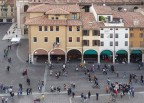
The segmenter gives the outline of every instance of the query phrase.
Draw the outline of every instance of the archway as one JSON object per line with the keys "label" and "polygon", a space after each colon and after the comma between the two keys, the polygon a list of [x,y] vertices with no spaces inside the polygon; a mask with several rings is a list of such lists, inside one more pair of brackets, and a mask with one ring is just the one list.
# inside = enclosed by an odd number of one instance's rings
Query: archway
{"label": "archway", "polygon": [[116,57],[116,62],[119,63],[124,63],[122,62],[127,63],[128,61],[128,52],[125,50],[118,50],[116,53],[116,55],[115,59]]}
{"label": "archway", "polygon": [[65,52],[63,50],[59,49],[55,49],[50,52],[50,56],[51,62],[64,62],[65,64]]}
{"label": "archway", "polygon": [[34,61],[35,62],[43,63],[47,62],[48,58],[48,52],[46,50],[42,49],[38,49],[34,51],[33,55],[34,59],[33,57]]}
{"label": "archway", "polygon": [[142,51],[140,50],[132,50],[130,54],[130,62],[135,63],[141,62],[142,60]]}
{"label": "archway", "polygon": [[27,12],[27,9],[30,7],[28,5],[24,5],[24,12]]}
{"label": "archway", "polygon": [[73,50],[69,50],[67,54],[67,58],[69,62],[75,62],[79,61],[80,63],[81,59],[82,56],[80,51],[76,49],[71,49]]}
{"label": "archway", "polygon": [[108,50],[103,50],[100,54],[100,62],[112,62],[113,60],[112,55],[113,57],[113,55],[112,51]]}
{"label": "archway", "polygon": [[83,57],[86,62],[97,62],[98,55],[97,51],[96,51],[92,49],[88,49],[90,50],[86,50],[84,53]]}

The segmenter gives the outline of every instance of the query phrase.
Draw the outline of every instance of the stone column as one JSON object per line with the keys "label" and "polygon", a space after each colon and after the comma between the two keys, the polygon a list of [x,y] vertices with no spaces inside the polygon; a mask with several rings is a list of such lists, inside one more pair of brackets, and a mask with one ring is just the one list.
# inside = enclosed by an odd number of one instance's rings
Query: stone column
{"label": "stone column", "polygon": [[113,64],[115,64],[115,52],[113,52]]}
{"label": "stone column", "polygon": [[49,59],[51,59],[50,55],[50,51],[48,54],[48,63],[51,64],[51,60]]}
{"label": "stone column", "polygon": [[142,57],[142,61],[144,64],[144,53],[143,51]]}
{"label": "stone column", "polygon": [[100,64],[100,54],[98,54],[98,64]]}
{"label": "stone column", "polygon": [[65,63],[67,63],[67,53],[65,53]]}
{"label": "stone column", "polygon": [[130,63],[130,52],[128,50],[128,63]]}
{"label": "stone column", "polygon": [[20,28],[20,10],[21,10],[19,1],[16,1],[17,13],[17,28]]}
{"label": "stone column", "polygon": [[29,62],[30,64],[34,62],[34,60],[33,55],[29,54]]}

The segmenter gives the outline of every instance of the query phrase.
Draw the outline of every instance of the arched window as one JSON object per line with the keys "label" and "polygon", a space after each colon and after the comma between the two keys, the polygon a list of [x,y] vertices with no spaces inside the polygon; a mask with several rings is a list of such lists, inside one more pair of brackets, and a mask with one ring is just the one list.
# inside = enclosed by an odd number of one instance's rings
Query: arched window
{"label": "arched window", "polygon": [[24,12],[26,12],[29,6],[28,5],[24,5]]}

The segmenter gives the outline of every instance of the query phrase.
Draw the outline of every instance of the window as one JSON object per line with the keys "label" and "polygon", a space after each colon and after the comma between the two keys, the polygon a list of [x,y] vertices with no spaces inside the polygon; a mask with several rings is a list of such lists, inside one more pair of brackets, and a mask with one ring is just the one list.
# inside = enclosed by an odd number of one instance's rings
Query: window
{"label": "window", "polygon": [[72,31],[72,26],[69,26],[69,31]]}
{"label": "window", "polygon": [[131,39],[134,35],[133,33],[130,33],[130,34]]}
{"label": "window", "polygon": [[87,30],[83,30],[83,36],[89,36],[89,31]]}
{"label": "window", "polygon": [[128,30],[128,28],[125,28],[125,30]]}
{"label": "window", "polygon": [[56,31],[59,31],[59,26],[56,26]]}
{"label": "window", "polygon": [[118,28],[115,29],[118,30]]}
{"label": "window", "polygon": [[103,30],[103,28],[100,29]]}
{"label": "window", "polygon": [[128,34],[126,32],[125,37],[126,38],[128,38]]}
{"label": "window", "polygon": [[11,12],[13,12],[13,7],[11,7]]}
{"label": "window", "polygon": [[24,30],[24,34],[28,34],[28,28],[25,27]]}
{"label": "window", "polygon": [[113,42],[110,42],[110,46],[113,46]]}
{"label": "window", "polygon": [[140,31],[143,31],[143,28],[140,28]]}
{"label": "window", "polygon": [[50,31],[53,31],[53,26],[50,26]]}
{"label": "window", "polygon": [[60,19],[58,18],[60,17],[56,17],[56,20]]}
{"label": "window", "polygon": [[113,30],[113,28],[110,28],[110,30]]}
{"label": "window", "polygon": [[27,12],[27,10],[29,6],[28,5],[24,5],[24,12]]}
{"label": "window", "polygon": [[93,36],[99,36],[100,34],[101,33],[97,30],[94,30],[93,32]]}
{"label": "window", "polygon": [[39,31],[42,31],[42,26],[39,26]]}
{"label": "window", "polygon": [[51,17],[52,20],[54,20],[54,17]]}
{"label": "window", "polygon": [[71,42],[72,42],[72,36],[71,38],[70,36],[68,41]]}
{"label": "window", "polygon": [[76,40],[76,42],[80,42],[80,37],[77,37]]}
{"label": "window", "polygon": [[104,38],[104,34],[101,34],[101,38]]}
{"label": "window", "polygon": [[44,37],[44,42],[48,42],[48,37]]}
{"label": "window", "polygon": [[93,40],[93,46],[99,46],[100,42],[100,40]]}
{"label": "window", "polygon": [[83,40],[83,46],[89,46],[89,40]]}
{"label": "window", "polygon": [[115,44],[115,46],[118,46],[118,41],[116,41]]}
{"label": "window", "polygon": [[110,38],[113,38],[113,34],[110,34]]}
{"label": "window", "polygon": [[128,41],[125,41],[125,46],[128,46]]}
{"label": "window", "polygon": [[44,26],[44,31],[48,31],[48,27],[46,26]]}
{"label": "window", "polygon": [[104,46],[104,42],[100,42],[100,46]]}
{"label": "window", "polygon": [[59,41],[59,37],[56,37],[56,43],[57,43],[61,42]]}
{"label": "window", "polygon": [[72,13],[72,19],[77,19],[77,14],[76,13]]}
{"label": "window", "polygon": [[119,38],[118,34],[115,34],[115,38]]}
{"label": "window", "polygon": [[37,42],[37,37],[33,37],[33,42]]}
{"label": "window", "polygon": [[77,31],[80,31],[80,26],[77,26]]}
{"label": "window", "polygon": [[144,37],[144,34],[142,33],[140,33],[139,37],[142,38]]}

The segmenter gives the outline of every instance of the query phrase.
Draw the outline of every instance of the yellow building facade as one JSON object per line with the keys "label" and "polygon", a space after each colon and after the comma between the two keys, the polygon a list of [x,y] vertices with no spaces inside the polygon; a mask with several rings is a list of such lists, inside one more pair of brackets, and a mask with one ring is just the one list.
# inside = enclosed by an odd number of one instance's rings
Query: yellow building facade
{"label": "yellow building facade", "polygon": [[[51,6],[51,9],[49,10],[43,11],[39,13],[40,12],[34,11],[36,10],[35,8],[33,12],[33,8],[28,9],[28,16],[26,20],[26,25],[28,26],[29,42],[29,59],[33,62],[40,60],[41,57],[45,58],[45,62],[47,59],[49,63],[54,60],[64,60],[65,63],[67,60],[67,56],[70,60],[70,58],[74,58],[71,52],[71,49],[73,52],[73,49],[80,53],[79,54],[78,56],[79,56],[81,60],[82,45],[82,41],[81,43],[82,37],[82,23],[80,20],[80,9],[78,5],[58,5],[56,8]],[[43,6],[47,7],[51,5],[47,5],[43,4],[45,5],[39,5],[38,7],[39,9],[39,6]],[[73,11],[72,8],[73,8],[77,9]],[[70,53],[70,54],[68,53],[69,51]]]}

